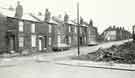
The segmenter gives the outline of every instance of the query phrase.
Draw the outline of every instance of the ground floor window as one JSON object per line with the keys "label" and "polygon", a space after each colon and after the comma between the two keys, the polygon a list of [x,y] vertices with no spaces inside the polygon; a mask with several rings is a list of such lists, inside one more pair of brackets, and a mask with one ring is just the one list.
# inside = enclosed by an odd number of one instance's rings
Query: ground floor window
{"label": "ground floor window", "polygon": [[58,41],[56,42],[60,43],[61,42],[61,38],[59,34],[58,37]]}
{"label": "ground floor window", "polygon": [[68,39],[69,37],[69,44],[71,44],[71,37],[69,35]]}
{"label": "ground floor window", "polygon": [[52,41],[51,37],[49,37],[49,45],[51,45],[51,41]]}
{"label": "ground floor window", "polygon": [[36,35],[31,35],[31,43],[32,47],[36,47]]}
{"label": "ground floor window", "polygon": [[24,47],[24,37],[19,37],[19,47]]}

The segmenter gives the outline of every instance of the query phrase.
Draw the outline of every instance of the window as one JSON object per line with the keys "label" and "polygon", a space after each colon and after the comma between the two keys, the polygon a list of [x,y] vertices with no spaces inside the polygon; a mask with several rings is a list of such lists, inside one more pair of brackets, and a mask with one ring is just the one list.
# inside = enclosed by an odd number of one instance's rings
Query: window
{"label": "window", "polygon": [[34,33],[35,33],[35,24],[31,24],[31,32]]}
{"label": "window", "polygon": [[71,37],[69,35],[69,44],[71,44]]}
{"label": "window", "polygon": [[82,33],[82,28],[80,26],[80,33]]}
{"label": "window", "polygon": [[59,34],[58,36],[58,43],[62,42],[61,41],[61,38]]}
{"label": "window", "polygon": [[49,33],[53,32],[52,31],[52,27],[53,26],[49,25]]}
{"label": "window", "polygon": [[86,37],[84,37],[85,44],[87,42]]}
{"label": "window", "polygon": [[69,32],[71,32],[71,27],[69,25]]}
{"label": "window", "polygon": [[77,33],[77,27],[75,26],[74,25],[75,29],[74,27],[74,32]]}
{"label": "window", "polygon": [[22,32],[23,32],[23,23],[24,25],[23,21],[19,21],[19,31]]}
{"label": "window", "polygon": [[31,41],[32,47],[36,47],[36,35],[31,35]]}
{"label": "window", "polygon": [[51,41],[52,41],[50,36],[49,39],[49,45],[51,45]]}
{"label": "window", "polygon": [[23,47],[24,45],[24,37],[19,37],[19,47]]}

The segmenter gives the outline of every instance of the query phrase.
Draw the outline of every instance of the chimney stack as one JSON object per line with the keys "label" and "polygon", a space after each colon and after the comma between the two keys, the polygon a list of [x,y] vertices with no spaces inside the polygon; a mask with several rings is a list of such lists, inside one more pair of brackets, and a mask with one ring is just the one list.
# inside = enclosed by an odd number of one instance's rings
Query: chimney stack
{"label": "chimney stack", "polygon": [[23,8],[21,4],[20,5],[20,1],[17,2],[16,10],[15,17],[20,18],[22,18],[23,14]]}
{"label": "chimney stack", "polygon": [[51,17],[51,14],[47,8],[45,12],[45,16],[44,20],[45,22],[49,22]]}

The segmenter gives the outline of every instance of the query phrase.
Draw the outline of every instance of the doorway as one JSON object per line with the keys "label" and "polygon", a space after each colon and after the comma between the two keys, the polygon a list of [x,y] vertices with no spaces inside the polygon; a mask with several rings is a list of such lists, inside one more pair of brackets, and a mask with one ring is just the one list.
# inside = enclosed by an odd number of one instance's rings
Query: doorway
{"label": "doorway", "polygon": [[8,32],[7,35],[8,37],[7,38],[8,42],[7,40],[8,44],[8,47],[9,51],[15,51],[16,50],[15,41],[15,35],[10,32]]}
{"label": "doorway", "polygon": [[38,40],[38,50],[41,51],[48,49],[47,48],[47,36],[40,36]]}

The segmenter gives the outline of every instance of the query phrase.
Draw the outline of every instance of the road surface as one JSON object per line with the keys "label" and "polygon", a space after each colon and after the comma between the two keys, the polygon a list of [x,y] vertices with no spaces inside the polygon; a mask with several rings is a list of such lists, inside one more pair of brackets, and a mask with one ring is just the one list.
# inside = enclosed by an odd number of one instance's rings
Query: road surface
{"label": "road surface", "polygon": [[47,62],[39,62],[31,61],[27,62],[29,61],[26,62],[17,64],[17,65],[10,66],[4,67],[0,67],[0,78],[135,78],[135,74],[134,74],[135,72],[131,71],[125,71],[117,70],[105,69],[95,68],[79,67],[74,66],[60,65]]}

